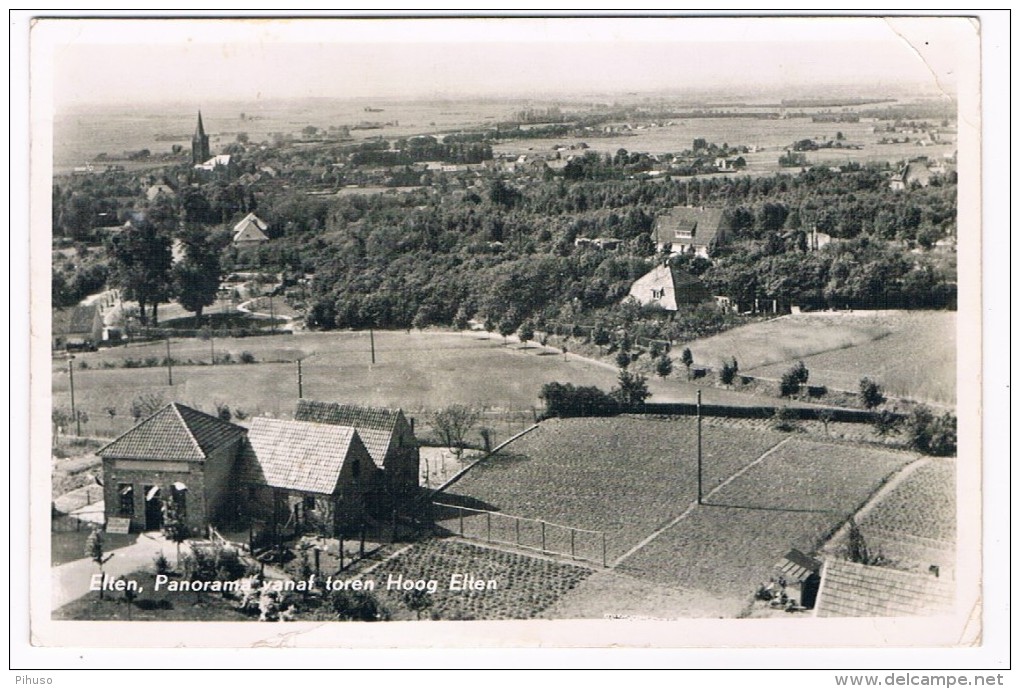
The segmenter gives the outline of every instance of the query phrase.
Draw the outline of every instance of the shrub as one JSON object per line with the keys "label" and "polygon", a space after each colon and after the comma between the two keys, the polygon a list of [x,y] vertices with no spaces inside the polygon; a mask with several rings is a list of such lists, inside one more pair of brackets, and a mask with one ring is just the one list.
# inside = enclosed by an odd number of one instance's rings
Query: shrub
{"label": "shrub", "polygon": [[642,405],[651,394],[648,390],[646,378],[639,374],[635,374],[625,370],[621,370],[618,379],[618,385],[610,395],[622,405]]}
{"label": "shrub", "polygon": [[155,392],[146,392],[140,394],[133,399],[130,406],[132,417],[136,422],[153,414],[165,405],[165,401],[161,393]]}
{"label": "shrub", "polygon": [[880,437],[885,437],[897,432],[902,424],[902,419],[895,412],[888,410],[883,410],[872,413],[872,426],[875,433]]}
{"label": "shrub", "polygon": [[239,359],[242,364],[252,364],[256,362],[255,356],[249,351],[245,350],[240,355]]}
{"label": "shrub", "polygon": [[332,592],[329,598],[329,604],[339,620],[346,621],[385,621],[390,619],[390,614],[377,598],[370,593],[363,591],[352,591],[340,589]]}
{"label": "shrub", "polygon": [[775,408],[772,418],[772,425],[774,429],[784,432],[790,432],[798,430],[799,426],[796,422],[796,415],[790,408],[781,406]]}
{"label": "shrub", "polygon": [[807,383],[809,376],[809,372],[801,360],[797,364],[782,375],[780,385],[780,395],[786,397],[791,397],[799,393],[801,386]]}
{"label": "shrub", "polygon": [[948,412],[937,417],[928,407],[922,406],[914,410],[907,422],[908,438],[912,448],[923,453],[936,456],[950,456],[956,453],[957,445],[956,416]]}
{"label": "shrub", "polygon": [[230,421],[232,416],[230,407],[226,403],[220,402],[216,402],[215,406],[216,410],[216,414],[219,419],[223,421]]}
{"label": "shrub", "polygon": [[660,377],[664,378],[668,376],[672,373],[673,365],[672,361],[668,354],[664,354],[656,360],[656,374]]}
{"label": "shrub", "polygon": [[154,356],[150,356],[145,358],[143,364],[146,367],[155,367],[160,365],[160,359]]}
{"label": "shrub", "polygon": [[247,411],[240,408],[235,408],[233,411],[233,415],[235,419],[240,420],[245,420],[250,415]]}
{"label": "shrub", "polygon": [[859,396],[861,403],[865,409],[874,409],[886,401],[886,399],[880,387],[877,383],[864,376],[859,383]]}
{"label": "shrub", "polygon": [[618,406],[615,400],[606,393],[595,386],[575,386],[569,383],[563,384],[555,382],[544,385],[539,396],[546,404],[546,417],[606,416],[618,413]]}
{"label": "shrub", "polygon": [[153,559],[154,563],[155,574],[160,575],[168,575],[171,571],[170,562],[161,550]]}
{"label": "shrub", "polygon": [[622,369],[626,369],[631,362],[631,358],[627,351],[621,350],[617,354],[615,358],[616,363],[618,367]]}
{"label": "shrub", "polygon": [[739,369],[735,358],[731,358],[730,362],[724,362],[720,371],[720,382],[725,385],[731,385],[733,382]]}

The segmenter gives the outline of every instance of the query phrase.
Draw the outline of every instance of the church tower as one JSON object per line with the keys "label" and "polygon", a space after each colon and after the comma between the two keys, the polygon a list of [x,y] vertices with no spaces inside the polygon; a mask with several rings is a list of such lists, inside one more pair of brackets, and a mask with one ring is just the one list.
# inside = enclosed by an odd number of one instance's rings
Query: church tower
{"label": "church tower", "polygon": [[209,137],[205,134],[202,119],[201,113],[199,110],[197,125],[192,142],[192,164],[196,165],[204,163],[210,158]]}

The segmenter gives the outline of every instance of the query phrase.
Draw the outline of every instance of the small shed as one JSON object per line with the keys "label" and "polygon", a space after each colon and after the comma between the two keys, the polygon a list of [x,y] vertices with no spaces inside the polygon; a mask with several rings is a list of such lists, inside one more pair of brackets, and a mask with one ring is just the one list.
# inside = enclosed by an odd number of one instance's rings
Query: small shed
{"label": "small shed", "polygon": [[93,349],[102,341],[104,325],[101,311],[97,304],[76,306],[68,311],[54,313],[53,326],[53,348],[82,349]]}

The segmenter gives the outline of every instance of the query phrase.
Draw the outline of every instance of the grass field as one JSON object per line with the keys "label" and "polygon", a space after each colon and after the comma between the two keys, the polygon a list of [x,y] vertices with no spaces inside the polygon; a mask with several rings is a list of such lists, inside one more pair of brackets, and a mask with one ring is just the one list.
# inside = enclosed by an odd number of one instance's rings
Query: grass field
{"label": "grass field", "polygon": [[[793,546],[811,553],[894,472],[911,460],[911,455],[854,445],[818,442],[789,435],[717,425],[703,429],[704,505],[696,506],[696,431],[692,418],[671,421],[634,418],[547,420],[539,428],[511,444],[499,455],[468,473],[442,499],[580,528],[606,530],[610,564],[619,558],[618,569],[648,582],[698,592],[716,600],[708,608],[723,616],[738,616],[761,579],[767,579],[775,563]],[[658,536],[626,556],[629,551],[658,530]],[[452,518],[443,524],[452,530],[459,526]]]}
{"label": "grass field", "polygon": [[[298,395],[296,360],[302,359],[304,398],[401,408],[424,419],[426,412],[459,403],[487,410],[494,416],[512,409],[530,423],[533,409],[542,407],[538,396],[544,383],[559,381],[610,389],[616,385],[617,371],[613,366],[544,348],[512,342],[504,347],[502,338],[478,333],[379,331],[375,333],[376,365],[371,361],[369,332],[301,333],[247,338],[171,339],[171,357],[179,362],[172,370],[173,386],[168,385],[165,342],[138,344],[75,355],[75,404],[89,416],[82,434],[104,437],[118,434],[131,427],[130,402],[141,393],[152,392],[212,413],[219,402],[251,414],[291,415]],[[678,379],[649,379],[652,401],[693,401],[695,386]],[[54,406],[70,408],[69,379],[65,358],[52,359]],[[720,389],[707,389],[704,398],[705,403],[758,404],[756,398]],[[228,352],[236,362],[245,351],[251,354],[256,364],[209,365],[213,355],[219,358]],[[501,418],[486,421],[503,439],[522,427],[519,423],[506,428]],[[122,368],[126,359],[157,364],[141,368]]]}
{"label": "grass field", "polygon": [[882,384],[888,394],[947,404],[955,402],[956,354],[956,313],[943,311],[857,311],[853,312],[827,312],[793,315],[741,327],[689,344],[696,363],[717,367],[731,356],[736,358],[744,374],[777,379],[798,360],[803,360],[810,372],[810,384],[855,391],[861,377],[868,376]]}
{"label": "grass field", "polygon": [[[863,321],[861,327],[879,332],[887,330],[887,335],[840,349],[835,348],[802,358],[810,371],[812,384],[821,384],[837,389],[856,390],[861,377],[867,376],[880,383],[887,394],[948,405],[956,404],[956,313],[947,311],[915,312],[896,311],[850,316]],[[778,363],[744,371],[753,375],[778,378],[788,367],[789,363]],[[800,316],[801,319],[826,319],[827,313],[816,316]]]}

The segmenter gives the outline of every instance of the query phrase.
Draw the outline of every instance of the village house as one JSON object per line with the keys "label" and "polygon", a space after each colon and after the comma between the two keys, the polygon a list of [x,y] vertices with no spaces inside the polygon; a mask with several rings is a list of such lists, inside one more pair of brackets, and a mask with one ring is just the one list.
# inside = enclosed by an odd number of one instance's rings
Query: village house
{"label": "village house", "polygon": [[671,254],[693,254],[707,258],[714,249],[727,241],[733,230],[731,215],[722,208],[702,207],[676,207],[657,218],[651,235],[659,252],[669,248]]}
{"label": "village house", "polygon": [[711,296],[701,280],[687,272],[664,265],[659,265],[637,280],[630,289],[629,296],[641,304],[658,306],[667,311],[677,311],[680,305],[696,304],[711,300]]}
{"label": "village house", "polygon": [[52,349],[94,349],[103,340],[104,323],[101,311],[97,304],[75,306],[68,310],[54,311],[52,326]]}
{"label": "village house", "polygon": [[160,529],[163,523],[163,503],[171,496],[179,508],[184,522],[190,529],[197,531],[232,516],[235,510],[230,478],[245,436],[246,429],[178,403],[172,402],[96,452],[103,462],[103,481],[106,518],[129,518],[131,531]]}
{"label": "village house", "polygon": [[233,243],[239,247],[259,245],[269,240],[267,235],[268,225],[251,211],[240,221],[233,227]]}
{"label": "village house", "polygon": [[248,433],[248,441],[241,453],[236,479],[243,488],[246,514],[278,524],[294,523],[313,525],[330,535],[336,535],[344,526],[360,524],[366,517],[383,481],[382,472],[374,463],[357,431],[350,427],[262,417],[256,417]]}
{"label": "village house", "polygon": [[910,187],[915,183],[922,187],[928,186],[932,173],[929,169],[927,158],[919,158],[909,162],[900,169],[890,181],[890,189],[894,191],[901,191]]}
{"label": "village house", "polygon": [[302,399],[298,403],[295,420],[350,427],[357,430],[375,465],[382,471],[385,478],[385,489],[396,503],[402,503],[417,495],[419,475],[419,447],[415,437],[413,419],[408,420],[402,411],[382,408],[373,408],[347,404],[311,401]]}
{"label": "village house", "polygon": [[296,421],[256,417],[248,429],[175,402],[166,406],[96,452],[102,459],[106,519],[127,518],[133,532],[161,528],[165,501],[171,496],[182,511],[185,524],[194,532],[238,520],[268,522],[278,526],[294,522],[314,525],[329,535],[371,517],[406,512],[417,498],[419,452],[412,425],[400,411],[300,400]]}

